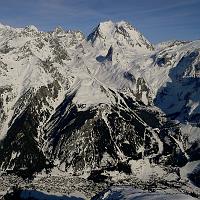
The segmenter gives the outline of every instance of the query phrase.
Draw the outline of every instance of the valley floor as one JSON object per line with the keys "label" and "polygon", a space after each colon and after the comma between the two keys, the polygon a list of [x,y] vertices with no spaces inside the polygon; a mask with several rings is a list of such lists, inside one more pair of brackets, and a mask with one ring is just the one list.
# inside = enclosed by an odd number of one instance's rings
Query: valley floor
{"label": "valley floor", "polygon": [[[20,191],[22,195],[25,195],[25,197],[32,195],[36,197],[40,196],[39,200],[40,199],[58,199],[64,199],[62,200],[71,199],[92,199],[96,200],[101,199],[117,199],[116,194],[122,197],[127,195],[133,199],[138,195],[134,193],[140,190],[140,196],[141,194],[141,190],[144,194],[142,200],[150,194],[149,198],[154,198],[161,199],[170,194],[172,199],[194,199],[200,197],[200,189],[193,187],[185,182],[164,182],[160,181],[156,182],[143,182],[140,180],[138,180],[131,176],[127,179],[122,180],[115,183],[109,181],[101,183],[95,183],[84,178],[76,176],[38,176],[32,181],[28,180],[24,180],[19,177],[11,175],[0,175],[0,199],[4,199],[4,196],[6,196],[14,191]],[[155,193],[155,196],[151,195]]]}

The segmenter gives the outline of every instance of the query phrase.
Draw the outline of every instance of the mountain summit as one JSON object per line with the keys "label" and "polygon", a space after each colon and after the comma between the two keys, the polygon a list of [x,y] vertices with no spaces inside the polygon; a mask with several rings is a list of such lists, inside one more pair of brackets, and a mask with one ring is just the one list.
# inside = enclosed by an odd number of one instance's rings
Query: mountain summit
{"label": "mountain summit", "polygon": [[127,22],[123,21],[122,21],[115,23],[111,21],[107,21],[99,24],[94,30],[88,37],[87,40],[92,42],[90,43],[92,43],[94,47],[100,48],[104,48],[108,49],[112,44],[113,48],[118,48],[124,50],[134,51],[139,52],[146,52],[150,51],[154,49],[153,45],[138,31],[132,26]]}

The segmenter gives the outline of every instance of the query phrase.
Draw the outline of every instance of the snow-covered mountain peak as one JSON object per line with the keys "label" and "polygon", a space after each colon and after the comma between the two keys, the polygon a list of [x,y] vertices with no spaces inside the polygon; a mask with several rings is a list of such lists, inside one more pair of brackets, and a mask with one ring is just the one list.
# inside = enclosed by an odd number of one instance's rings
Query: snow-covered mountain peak
{"label": "snow-covered mountain peak", "polygon": [[65,33],[64,29],[60,26],[56,27],[53,31],[53,32],[58,34],[61,33]]}
{"label": "snow-covered mountain peak", "polygon": [[38,32],[38,31],[37,27],[33,25],[28,25],[30,26],[26,26],[25,29],[25,30],[30,31]]}
{"label": "snow-covered mountain peak", "polygon": [[116,22],[117,23],[111,21],[110,19],[109,21],[101,22],[99,24],[96,29],[104,35],[110,35],[108,34],[112,35],[115,34],[120,27],[124,29],[128,32],[128,29],[136,32],[139,33],[134,27],[127,22],[126,21],[122,21]]}
{"label": "snow-covered mountain peak", "polygon": [[0,31],[4,30],[2,31],[7,30],[13,30],[15,29],[7,25],[4,25],[4,24],[0,22]]}
{"label": "snow-covered mountain peak", "polygon": [[6,26],[0,22],[0,29],[7,27]]}
{"label": "snow-covered mountain peak", "polygon": [[120,25],[125,26],[131,26],[131,24],[129,22],[122,20],[116,23],[119,25],[120,27]]}
{"label": "snow-covered mountain peak", "polygon": [[101,22],[99,23],[98,28],[102,30],[103,32],[103,30],[106,31],[107,31],[114,28],[115,24],[115,23],[110,20],[107,21],[103,22]]}
{"label": "snow-covered mountain peak", "polygon": [[70,45],[68,46],[73,46],[80,42],[81,41],[85,39],[85,38],[84,34],[80,31],[72,30],[67,30],[63,29],[60,25],[59,27],[55,28],[52,33],[52,36],[56,38],[58,37],[58,38],[62,40],[63,43],[68,44],[67,46]]}
{"label": "snow-covered mountain peak", "polygon": [[110,20],[102,22],[100,22],[98,26],[94,29],[94,31],[98,31],[105,35],[108,34],[114,34],[117,28],[119,27],[123,27],[124,29],[129,28],[127,29],[132,29],[136,31],[136,29],[127,22],[125,21],[114,22]]}
{"label": "snow-covered mountain peak", "polygon": [[128,51],[136,53],[140,52],[148,52],[152,50],[153,50],[153,46],[143,35],[127,22],[123,21],[117,22],[115,23],[111,21],[107,21],[105,22],[101,22],[88,37],[87,40],[91,42],[93,46],[99,49],[107,50],[111,45],[116,49],[121,52],[124,50],[128,50]]}

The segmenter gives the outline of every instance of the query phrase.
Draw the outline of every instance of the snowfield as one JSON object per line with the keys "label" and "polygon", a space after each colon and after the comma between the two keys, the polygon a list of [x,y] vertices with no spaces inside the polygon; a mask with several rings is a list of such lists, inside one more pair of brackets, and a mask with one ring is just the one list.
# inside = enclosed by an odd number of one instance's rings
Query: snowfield
{"label": "snowfield", "polygon": [[98,198],[95,199],[98,200],[99,199],[104,200],[119,200],[123,199],[130,200],[194,200],[197,198],[193,198],[193,197],[181,194],[173,193],[173,191],[159,192],[147,192],[129,187],[111,187],[109,190],[104,193]]}

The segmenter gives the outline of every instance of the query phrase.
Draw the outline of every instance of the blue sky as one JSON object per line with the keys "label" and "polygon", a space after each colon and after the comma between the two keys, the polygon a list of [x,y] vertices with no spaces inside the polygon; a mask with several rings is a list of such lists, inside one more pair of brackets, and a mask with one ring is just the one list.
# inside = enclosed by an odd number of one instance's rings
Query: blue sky
{"label": "blue sky", "polygon": [[87,34],[101,21],[109,20],[110,19],[114,21],[126,20],[136,27],[141,32],[153,43],[174,39],[192,40],[196,39],[200,39],[200,0],[0,0],[0,23],[7,24],[16,27],[21,27],[32,24],[44,31],[52,30],[59,25],[66,29],[78,29]]}

